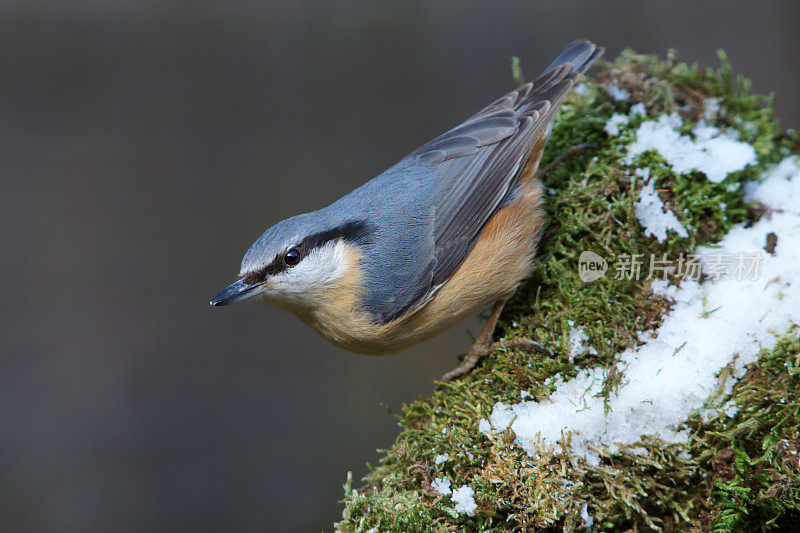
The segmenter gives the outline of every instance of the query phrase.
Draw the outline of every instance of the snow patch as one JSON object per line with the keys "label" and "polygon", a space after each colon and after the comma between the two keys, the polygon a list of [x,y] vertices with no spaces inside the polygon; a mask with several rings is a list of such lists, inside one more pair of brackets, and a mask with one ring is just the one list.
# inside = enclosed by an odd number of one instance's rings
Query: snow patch
{"label": "snow patch", "polygon": [[445,462],[449,459],[449,455],[446,453],[442,454],[440,454],[435,457],[434,461],[435,465],[439,465]]}
{"label": "snow patch", "polygon": [[747,184],[745,188],[745,197],[747,201],[757,201],[774,209],[782,211],[790,211],[800,205],[800,156],[793,156],[783,160],[777,165],[767,170],[764,180],[761,184],[753,182]]}
{"label": "snow patch", "polygon": [[638,103],[631,106],[630,113],[631,116],[647,116],[647,111],[645,105],[642,103]]}
{"label": "snow patch", "polygon": [[589,94],[589,88],[583,83],[578,83],[580,84],[576,84],[573,88],[573,91],[578,94],[584,96],[588,94]]}
{"label": "snow patch", "polygon": [[712,120],[717,117],[720,112],[721,108],[721,98],[716,98],[710,97],[703,100],[704,112],[704,118],[707,120]]}
{"label": "snow patch", "polygon": [[589,515],[588,510],[588,505],[584,505],[581,511],[582,526],[590,530],[594,522],[593,518]]}
{"label": "snow patch", "polygon": [[711,182],[720,183],[730,174],[757,163],[756,152],[752,146],[738,140],[738,132],[731,130],[722,131],[718,128],[708,125],[702,120],[692,129],[695,139],[677,132],[676,128],[682,127],[683,121],[676,112],[670,115],[663,115],[657,120],[644,121],[636,131],[636,139],[629,147],[624,162],[629,165],[633,163],[635,157],[649,150],[656,150],[677,173],[686,174],[696,170],[704,173]]}
{"label": "snow patch", "polygon": [[614,100],[619,102],[624,101],[630,98],[630,93],[626,90],[620,87],[614,82],[607,85],[607,90],[609,94]]}
{"label": "snow patch", "polygon": [[597,351],[594,347],[587,345],[588,336],[582,327],[575,327],[574,322],[569,319],[568,324],[570,326],[569,339],[569,360],[572,362],[576,356],[581,355],[588,352],[591,355],[597,355]]}
{"label": "snow patch", "polygon": [[687,231],[671,210],[666,209],[663,202],[655,191],[655,180],[649,179],[649,172],[646,176],[645,184],[640,191],[639,199],[635,204],[635,214],[644,230],[644,235],[655,237],[659,243],[666,241],[668,230],[672,230],[679,236],[684,238],[688,237]]}
{"label": "snow patch", "polygon": [[604,128],[607,134],[611,136],[617,136],[620,132],[620,126],[628,125],[629,121],[629,117],[620,113],[616,113],[611,116],[605,124]]}
{"label": "snow patch", "polygon": [[453,491],[451,498],[456,503],[455,510],[459,512],[465,512],[471,515],[476,510],[477,506],[474,500],[474,490],[467,486],[461,486]]}
{"label": "snow patch", "polygon": [[451,481],[446,478],[435,478],[431,485],[433,489],[443,496],[450,495],[452,491],[451,490]]}
{"label": "snow patch", "polygon": [[[749,195],[772,207],[771,202],[782,205],[785,211],[767,214],[749,228],[742,224],[733,228],[714,249],[700,247],[697,252],[705,268],[715,254],[761,254],[760,271],[755,279],[707,279],[702,284],[687,278],[678,288],[658,279],[653,283],[653,290],[674,300],[673,308],[665,316],[660,329],[641,336],[644,344],[620,353],[616,369],[624,373],[623,384],[609,396],[607,403],[601,395],[606,370],[601,367],[580,370],[575,378],[565,381],[561,375],[554,376],[555,392],[545,401],[528,400],[512,405],[496,402],[489,419],[479,421],[479,429],[488,436],[510,427],[516,437],[516,443],[532,457],[538,452],[538,438],[551,447],[557,445],[568,431],[572,433],[572,450],[593,465],[599,464],[599,456],[591,450],[592,446],[617,450],[617,445],[634,443],[643,435],[652,435],[669,442],[686,442],[689,432],[682,426],[690,413],[703,411],[707,399],[720,386],[719,371],[731,364],[734,376],[727,378],[724,389],[730,391],[735,381],[743,375],[745,365],[757,360],[760,349],[773,349],[778,336],[800,321],[800,225],[800,202],[783,202],[786,196],[795,192],[800,168],[785,161],[765,174],[764,182],[751,189]],[[779,237],[774,256],[763,251],[768,233],[774,233]],[[729,402],[720,409],[728,416],[735,414],[737,406]]]}

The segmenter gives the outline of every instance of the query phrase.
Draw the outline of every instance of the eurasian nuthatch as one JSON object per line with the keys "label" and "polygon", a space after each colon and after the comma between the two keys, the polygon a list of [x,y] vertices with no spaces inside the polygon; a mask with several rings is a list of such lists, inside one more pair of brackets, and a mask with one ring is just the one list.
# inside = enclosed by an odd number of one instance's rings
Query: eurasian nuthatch
{"label": "eurasian nuthatch", "polygon": [[[503,305],[530,271],[544,220],[537,169],[558,108],[578,77],[605,51],[586,40],[569,44],[540,77],[497,100],[461,124],[429,142],[375,178],[325,208],[285,220],[266,230],[244,255],[238,279],[209,302],[218,307],[254,296],[288,310],[335,344],[366,355],[392,353],[429,338],[489,304],[495,304],[486,327],[462,365],[446,376],[446,380],[469,371],[490,348],[493,331]],[[536,347],[531,340],[521,344]]]}

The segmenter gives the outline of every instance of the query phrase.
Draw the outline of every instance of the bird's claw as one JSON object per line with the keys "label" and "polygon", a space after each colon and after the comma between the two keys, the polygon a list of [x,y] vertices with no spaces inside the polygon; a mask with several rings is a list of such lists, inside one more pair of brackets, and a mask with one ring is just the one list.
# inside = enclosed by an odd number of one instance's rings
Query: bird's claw
{"label": "bird's claw", "polygon": [[502,341],[498,341],[488,345],[480,345],[476,343],[470,351],[461,357],[461,363],[456,367],[442,376],[441,381],[448,382],[465,375],[472,371],[477,365],[481,358],[497,350],[501,349],[505,350],[517,348],[540,352],[549,357],[554,357],[554,353],[538,342],[525,338],[516,338]]}
{"label": "bird's claw", "polygon": [[494,343],[494,347],[507,349],[512,348],[520,348],[539,352],[549,357],[554,357],[554,353],[540,343],[527,338],[517,338]]}

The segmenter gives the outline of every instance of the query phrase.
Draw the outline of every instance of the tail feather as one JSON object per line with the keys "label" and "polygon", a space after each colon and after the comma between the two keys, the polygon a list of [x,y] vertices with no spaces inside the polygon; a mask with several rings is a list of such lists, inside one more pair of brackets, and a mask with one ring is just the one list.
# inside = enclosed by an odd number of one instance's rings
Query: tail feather
{"label": "tail feather", "polygon": [[[564,97],[573,85],[578,77],[591,67],[594,62],[605,52],[605,48],[599,47],[587,40],[578,40],[567,46],[547,68],[541,76],[533,82],[533,90],[528,102],[545,99],[551,104],[545,118],[548,123],[547,127],[543,134],[546,141],[551,134],[554,126],[553,119]],[[555,79],[561,80],[556,91],[548,90],[543,95],[543,90]]]}
{"label": "tail feather", "polygon": [[585,72],[594,62],[597,59],[604,53],[605,49],[597,46],[593,43],[587,40],[578,40],[567,46],[559,55],[543,72],[547,72],[563,64],[571,64],[572,70],[581,73]]}
{"label": "tail feather", "polygon": [[[545,132],[545,137],[549,137],[553,127],[552,119],[554,118],[563,99],[575,83],[578,77],[591,67],[595,60],[601,56],[605,50],[586,40],[580,40],[569,44],[536,80],[519,88],[512,94],[516,96],[517,102],[514,107],[518,116],[523,116],[535,111],[541,114],[545,122],[549,123]],[[546,103],[546,109],[542,110],[542,103]]]}

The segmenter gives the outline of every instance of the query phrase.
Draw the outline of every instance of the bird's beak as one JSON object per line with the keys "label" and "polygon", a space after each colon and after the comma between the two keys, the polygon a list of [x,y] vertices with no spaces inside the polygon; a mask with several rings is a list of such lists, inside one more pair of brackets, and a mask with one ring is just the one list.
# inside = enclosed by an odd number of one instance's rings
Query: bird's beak
{"label": "bird's beak", "polygon": [[215,306],[221,306],[231,304],[254,296],[258,292],[254,290],[264,285],[264,282],[252,284],[246,283],[243,278],[228,286],[210,301],[210,305]]}

